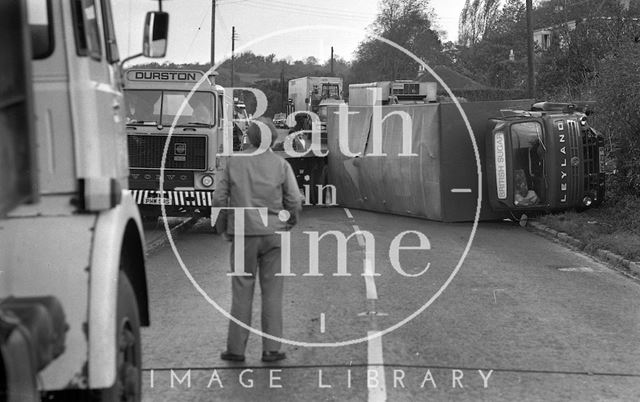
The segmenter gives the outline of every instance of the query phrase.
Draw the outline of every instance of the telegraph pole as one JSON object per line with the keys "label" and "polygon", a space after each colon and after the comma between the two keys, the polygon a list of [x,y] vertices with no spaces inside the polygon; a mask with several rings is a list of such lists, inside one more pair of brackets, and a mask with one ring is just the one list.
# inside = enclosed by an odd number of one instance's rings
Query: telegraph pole
{"label": "telegraph pole", "polygon": [[235,26],[232,26],[232,38],[231,67],[231,87],[235,86],[234,85],[234,57],[235,43],[236,35]]}
{"label": "telegraph pole", "polygon": [[281,103],[281,110],[282,112],[286,112],[286,103],[285,82],[285,69],[284,64],[283,62],[282,66],[280,78],[280,83]]}
{"label": "telegraph pole", "polygon": [[211,27],[211,42],[210,47],[211,45],[210,54],[211,66],[213,67],[215,64],[215,18],[216,4],[216,0],[212,0],[212,6]]}
{"label": "telegraph pole", "polygon": [[527,39],[528,61],[528,96],[534,100],[536,96],[536,90],[534,70],[534,62],[533,39],[533,21],[532,4],[532,0],[526,0],[527,31]]}
{"label": "telegraph pole", "polygon": [[332,45],[331,47],[331,57],[330,64],[331,72],[331,76],[334,76],[334,49]]}

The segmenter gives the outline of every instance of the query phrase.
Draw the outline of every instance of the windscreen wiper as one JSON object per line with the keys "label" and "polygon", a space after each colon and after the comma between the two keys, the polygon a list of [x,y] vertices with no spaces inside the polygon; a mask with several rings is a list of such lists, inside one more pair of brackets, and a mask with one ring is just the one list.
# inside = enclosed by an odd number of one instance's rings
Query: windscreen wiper
{"label": "windscreen wiper", "polygon": [[537,136],[540,144],[542,148],[545,153],[547,152],[547,149],[544,143],[542,136],[539,132],[537,132]]}

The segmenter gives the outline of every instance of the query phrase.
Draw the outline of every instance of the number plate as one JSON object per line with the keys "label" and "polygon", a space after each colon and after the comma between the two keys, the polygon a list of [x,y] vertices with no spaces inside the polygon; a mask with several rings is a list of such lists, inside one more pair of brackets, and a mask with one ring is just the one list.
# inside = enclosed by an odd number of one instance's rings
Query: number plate
{"label": "number plate", "polygon": [[144,198],[143,203],[147,205],[172,205],[171,199],[162,197],[146,197],[148,198]]}

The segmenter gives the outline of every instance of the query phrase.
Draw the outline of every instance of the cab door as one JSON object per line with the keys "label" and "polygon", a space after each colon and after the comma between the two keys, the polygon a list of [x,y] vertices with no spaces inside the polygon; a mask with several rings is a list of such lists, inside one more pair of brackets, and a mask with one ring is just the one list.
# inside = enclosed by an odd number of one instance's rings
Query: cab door
{"label": "cab door", "polygon": [[76,135],[77,177],[116,178],[123,187],[127,187],[127,169],[126,136],[123,123],[124,101],[118,70],[119,57],[111,13],[111,0],[71,0],[71,13],[74,20],[74,42],[77,61],[69,64],[69,77],[73,94],[72,99],[75,131],[82,134]]}

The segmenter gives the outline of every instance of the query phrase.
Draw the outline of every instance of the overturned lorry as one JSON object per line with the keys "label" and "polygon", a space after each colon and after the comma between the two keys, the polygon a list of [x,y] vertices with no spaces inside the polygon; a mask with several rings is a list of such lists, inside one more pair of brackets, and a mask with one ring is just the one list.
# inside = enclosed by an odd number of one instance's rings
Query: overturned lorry
{"label": "overturned lorry", "polygon": [[604,199],[604,139],[588,124],[586,110],[571,104],[537,103],[528,100],[460,103],[464,118],[456,104],[452,103],[376,106],[346,106],[330,109],[328,124],[328,177],[336,192],[338,204],[347,207],[426,218],[441,221],[472,221],[477,217],[484,220],[520,217],[524,213],[555,211],[575,208],[580,209],[598,205]]}

